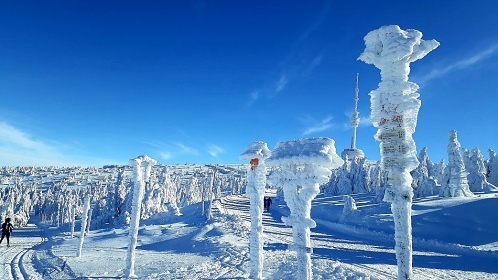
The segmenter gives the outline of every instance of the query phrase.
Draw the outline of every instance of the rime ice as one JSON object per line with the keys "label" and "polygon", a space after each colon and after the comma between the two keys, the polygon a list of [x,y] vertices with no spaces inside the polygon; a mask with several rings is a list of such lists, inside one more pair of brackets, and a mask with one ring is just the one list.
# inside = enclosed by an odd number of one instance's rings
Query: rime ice
{"label": "rime ice", "polygon": [[262,279],[263,257],[263,233],[262,218],[263,206],[262,204],[264,197],[266,182],[266,169],[265,160],[272,155],[265,142],[256,141],[250,144],[245,151],[239,158],[243,160],[252,160],[251,165],[248,169],[247,174],[247,182],[246,193],[250,200],[251,225],[250,242],[250,264],[251,270],[250,275],[250,279]]}
{"label": "rime ice", "polygon": [[297,253],[297,272],[296,279],[312,279],[311,259],[310,228],[314,228],[316,224],[311,218],[310,214],[312,201],[320,191],[319,186],[329,181],[331,173],[331,169],[337,168],[343,164],[343,160],[336,154],[335,144],[334,140],[327,138],[310,138],[279,142],[276,146],[271,156],[267,161],[268,166],[272,166],[276,169],[270,176],[269,180],[275,185],[283,188],[284,194],[284,198],[290,210],[290,216],[281,218],[287,225],[292,226],[293,238],[294,242],[293,247]]}
{"label": "rime ice", "polygon": [[138,236],[138,230],[140,218],[141,206],[144,191],[146,183],[149,180],[152,167],[157,161],[145,155],[144,155],[131,160],[130,159],[130,164],[133,168],[133,177],[134,187],[133,192],[132,213],[129,235],[130,240],[128,248],[128,252],[126,261],[127,265],[127,278],[136,278],[134,267],[135,267],[135,252]]}
{"label": "rime ice", "polygon": [[410,172],[417,167],[416,147],[412,135],[415,131],[419,109],[421,104],[417,91],[419,87],[414,83],[407,81],[410,70],[410,63],[422,58],[431,51],[438,47],[439,43],[434,40],[426,41],[422,40],[422,33],[413,29],[401,30],[399,26],[392,25],[382,27],[367,34],[364,39],[366,47],[359,59],[380,69],[381,73],[381,81],[378,88],[370,93],[371,101],[371,116],[374,126],[378,128],[375,138],[381,141],[380,147],[382,167],[388,172],[388,184],[394,187],[387,190],[385,199],[390,202],[395,224],[396,256],[398,263],[398,279],[412,279],[412,272],[411,207],[413,192],[411,187],[412,179]]}

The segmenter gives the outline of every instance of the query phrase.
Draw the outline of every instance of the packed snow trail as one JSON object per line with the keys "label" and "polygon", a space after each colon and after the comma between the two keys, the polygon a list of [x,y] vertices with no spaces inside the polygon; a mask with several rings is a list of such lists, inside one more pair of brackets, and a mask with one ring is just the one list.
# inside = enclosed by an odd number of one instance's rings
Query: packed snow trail
{"label": "packed snow trail", "polygon": [[[395,257],[393,236],[383,233],[371,231],[365,228],[356,228],[350,225],[326,221],[323,216],[316,220],[318,226],[312,230],[312,243],[313,251],[312,258],[314,278],[319,279],[321,270],[333,267],[339,274],[346,270],[355,272],[349,275],[356,279],[396,279],[397,266]],[[498,269],[495,265],[498,259],[496,254],[464,249],[452,244],[435,244],[429,241],[415,240],[414,259],[414,279],[498,279]],[[264,213],[263,219],[265,250],[265,270],[270,269],[271,261],[275,260],[277,254],[289,253],[286,246],[292,243],[292,235],[291,228],[284,225],[281,221],[282,215],[288,215],[288,210],[283,203],[279,204],[279,200],[275,200],[270,213]],[[249,222],[249,200],[242,196],[229,196],[222,199],[222,205],[228,213],[239,216],[244,221]],[[446,262],[451,259],[451,265],[444,264],[442,258]],[[279,269],[280,279],[282,278],[283,269]],[[473,260],[479,259],[479,266]],[[289,263],[291,271],[293,263]],[[293,274],[288,274],[291,280]],[[324,279],[326,274],[322,273]],[[272,279],[266,275],[268,279]]]}
{"label": "packed snow trail", "polygon": [[37,273],[36,269],[33,264],[34,252],[33,248],[45,242],[46,240],[43,236],[41,229],[32,224],[28,224],[26,227],[20,228],[15,228],[10,238],[10,247],[7,247],[7,240],[5,238],[0,245],[0,261],[2,264],[2,268],[0,272],[0,279],[44,279],[41,275]]}

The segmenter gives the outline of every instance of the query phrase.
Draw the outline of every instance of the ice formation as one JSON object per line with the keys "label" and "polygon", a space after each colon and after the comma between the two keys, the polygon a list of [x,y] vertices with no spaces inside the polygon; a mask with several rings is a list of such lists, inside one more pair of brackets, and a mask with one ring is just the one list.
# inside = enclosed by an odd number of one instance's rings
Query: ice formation
{"label": "ice formation", "polygon": [[90,207],[90,201],[89,197],[85,197],[84,199],[84,203],[82,216],[81,229],[79,246],[78,250],[77,257],[81,257],[84,240],[86,229],[87,224],[88,214]]}
{"label": "ice formation", "polygon": [[250,279],[262,279],[263,259],[263,229],[262,220],[263,204],[266,182],[266,167],[265,160],[272,155],[265,142],[257,141],[252,143],[247,147],[245,152],[240,157],[241,160],[250,160],[250,165],[247,171],[247,180],[246,193],[250,200],[251,227],[250,238]]}
{"label": "ice formation", "polygon": [[351,195],[344,195],[343,197],[344,205],[342,213],[340,220],[342,222],[346,221],[348,217],[354,213],[357,209],[356,203],[354,199]]}
{"label": "ice formation", "polygon": [[311,203],[320,190],[319,185],[327,183],[332,172],[331,169],[340,167],[344,162],[336,153],[335,144],[334,140],[327,138],[310,138],[279,142],[276,146],[271,156],[267,161],[267,165],[273,167],[274,171],[269,177],[270,184],[283,188],[284,194],[284,198],[290,210],[290,216],[281,218],[287,225],[292,226],[293,238],[294,243],[292,247],[297,253],[297,272],[296,279],[312,279],[311,259],[310,228],[314,228],[316,224],[311,218]]}
{"label": "ice formation", "polygon": [[149,180],[152,167],[157,161],[145,155],[143,155],[129,161],[130,165],[133,167],[133,177],[134,187],[133,191],[132,212],[130,223],[129,239],[130,237],[126,262],[127,264],[127,278],[135,278],[135,252],[138,236],[138,232],[142,202],[145,186]]}
{"label": "ice formation", "polygon": [[412,179],[410,172],[417,167],[416,147],[412,135],[415,131],[419,109],[421,104],[417,91],[419,87],[414,83],[407,81],[410,70],[410,63],[420,59],[440,45],[436,40],[422,41],[422,33],[414,29],[402,30],[396,25],[389,25],[370,32],[364,38],[366,47],[359,59],[380,69],[381,79],[378,89],[370,92],[371,102],[371,116],[374,126],[378,128],[375,138],[380,141],[381,162],[384,170],[388,172],[388,184],[392,186],[386,193],[385,199],[390,202],[395,224],[396,256],[398,263],[398,279],[412,279],[412,264],[411,215],[411,207],[413,192],[411,187]]}
{"label": "ice formation", "polygon": [[436,174],[434,170],[434,164],[430,160],[427,151],[427,147],[424,147],[420,152],[418,158],[419,164],[417,168],[411,172],[413,178],[412,185],[414,189],[414,193],[415,197],[421,197],[432,196],[436,192],[437,182],[435,178]]}
{"label": "ice formation", "polygon": [[442,184],[439,196],[446,197],[470,197],[474,196],[470,189],[467,176],[469,174],[466,170],[460,150],[461,146],[457,138],[457,132],[453,129],[449,134],[449,141],[447,149],[448,153],[448,164]]}
{"label": "ice formation", "polygon": [[486,179],[487,170],[484,157],[478,148],[473,148],[475,149],[469,150],[465,149],[465,157],[464,159],[466,168],[469,174],[467,175],[470,191],[475,192],[483,192],[487,193],[498,190],[496,186],[488,182],[487,177]]}
{"label": "ice formation", "polygon": [[74,233],[76,217],[76,208],[74,204],[70,209],[70,214],[71,230],[71,238],[75,237],[74,236]]}
{"label": "ice formation", "polygon": [[489,158],[486,164],[487,169],[487,173],[486,175],[488,182],[496,186],[498,186],[498,157],[496,153],[496,152],[491,149],[488,150],[489,156]]}

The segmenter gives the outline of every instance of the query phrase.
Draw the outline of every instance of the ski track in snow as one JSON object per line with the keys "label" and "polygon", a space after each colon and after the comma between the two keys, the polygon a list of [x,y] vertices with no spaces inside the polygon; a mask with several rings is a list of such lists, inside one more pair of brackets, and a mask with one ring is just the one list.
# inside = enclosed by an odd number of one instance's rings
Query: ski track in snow
{"label": "ski track in snow", "polygon": [[41,275],[37,273],[35,268],[33,265],[33,261],[34,253],[33,248],[47,241],[42,236],[41,230],[32,224],[28,224],[26,227],[17,229],[11,234],[10,247],[7,247],[6,239],[4,239],[1,245],[1,257],[2,269],[0,273],[0,279],[43,279]]}

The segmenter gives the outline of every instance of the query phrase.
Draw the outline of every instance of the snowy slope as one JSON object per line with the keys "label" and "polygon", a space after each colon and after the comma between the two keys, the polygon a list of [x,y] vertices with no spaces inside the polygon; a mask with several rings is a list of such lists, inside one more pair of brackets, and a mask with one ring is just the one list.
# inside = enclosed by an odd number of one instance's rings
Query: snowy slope
{"label": "snowy slope", "polygon": [[[249,276],[248,244],[249,224],[248,199],[242,196],[229,196],[216,203],[212,220],[207,221],[200,214],[200,203],[182,209],[182,217],[168,213],[157,215],[141,222],[138,239],[136,263],[136,273],[140,279],[245,279]],[[498,210],[498,198],[495,193],[472,198],[444,199],[432,197],[415,201],[413,221],[414,249],[414,279],[498,279],[498,273],[498,233],[496,221]],[[341,196],[320,195],[313,201],[312,216],[319,224],[312,232],[312,244],[314,248],[312,258],[314,279],[396,279],[396,273],[392,222],[389,205],[372,203],[373,195],[353,195],[358,209],[343,223],[339,223],[344,202]],[[13,268],[19,266],[34,279],[120,279],[124,274],[128,236],[128,228],[108,228],[92,231],[86,236],[81,258],[76,257],[79,239],[70,237],[69,225],[60,228],[50,227],[38,222],[40,231],[19,229],[14,233],[11,241],[14,252],[2,254],[4,266],[2,279],[26,279],[22,271]],[[288,209],[279,198],[275,198],[271,213],[264,213],[264,278],[269,279],[292,279],[295,262],[295,253],[286,249],[292,240],[290,228],[281,223],[281,217],[288,214]],[[47,241],[37,246],[46,237]]]}

